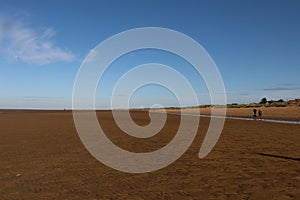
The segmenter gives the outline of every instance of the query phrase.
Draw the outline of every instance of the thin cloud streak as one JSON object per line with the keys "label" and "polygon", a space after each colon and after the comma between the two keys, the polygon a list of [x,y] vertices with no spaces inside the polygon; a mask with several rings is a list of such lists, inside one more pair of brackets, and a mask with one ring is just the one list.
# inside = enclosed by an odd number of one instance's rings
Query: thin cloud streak
{"label": "thin cloud streak", "polygon": [[287,91],[296,90],[300,90],[300,87],[275,87],[273,88],[265,88],[264,91]]}
{"label": "thin cloud streak", "polygon": [[52,28],[48,28],[41,32],[27,25],[22,21],[17,19],[13,19],[8,17],[4,17],[0,16],[0,57],[7,58],[9,60],[20,61],[26,63],[38,65],[46,65],[48,64],[62,61],[66,62],[75,61],[75,56],[70,51],[64,50],[54,44],[52,40],[56,33]]}
{"label": "thin cloud streak", "polygon": [[60,100],[64,99],[63,97],[59,97],[43,96],[24,96],[23,99],[23,101],[49,101]]}
{"label": "thin cloud streak", "polygon": [[300,88],[299,84],[291,83],[279,83],[281,84],[277,84],[263,89],[265,91],[289,91],[300,90]]}

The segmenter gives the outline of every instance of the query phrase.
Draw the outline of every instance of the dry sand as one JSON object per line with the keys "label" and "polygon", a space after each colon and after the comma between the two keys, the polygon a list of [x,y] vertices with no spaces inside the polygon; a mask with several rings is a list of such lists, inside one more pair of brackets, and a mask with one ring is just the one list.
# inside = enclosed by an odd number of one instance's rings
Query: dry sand
{"label": "dry sand", "polygon": [[[255,199],[300,199],[300,125],[293,125],[270,123],[259,121],[249,121],[227,120],[221,137],[214,149],[205,159],[199,159],[197,155],[209,123],[209,118],[201,118],[198,134],[188,151],[179,159],[169,166],[158,171],[142,174],[128,174],[107,167],[96,160],[84,149],[75,129],[71,112],[38,111],[34,112],[9,112],[0,113],[0,199]],[[152,151],[166,145],[174,136],[178,127],[180,117],[176,115],[169,115],[165,126],[161,132],[149,139],[136,139],[125,134],[115,125],[110,112],[101,112],[100,121],[109,138],[116,144],[125,149],[137,152],[143,152]],[[143,125],[149,123],[148,113],[134,111],[132,115],[138,124]],[[280,158],[274,156],[284,156],[287,158]]]}

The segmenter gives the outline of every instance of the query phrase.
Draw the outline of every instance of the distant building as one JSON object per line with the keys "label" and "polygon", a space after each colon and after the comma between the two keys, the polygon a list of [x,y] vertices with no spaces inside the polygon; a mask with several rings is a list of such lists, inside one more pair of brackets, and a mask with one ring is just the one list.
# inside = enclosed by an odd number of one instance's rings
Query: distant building
{"label": "distant building", "polygon": [[295,99],[293,100],[288,100],[288,103],[300,103],[300,99]]}

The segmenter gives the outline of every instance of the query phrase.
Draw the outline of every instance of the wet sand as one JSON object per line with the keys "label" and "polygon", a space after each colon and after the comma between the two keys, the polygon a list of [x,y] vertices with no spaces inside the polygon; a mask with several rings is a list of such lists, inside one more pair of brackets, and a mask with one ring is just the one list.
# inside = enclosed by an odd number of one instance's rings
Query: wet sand
{"label": "wet sand", "polygon": [[[106,166],[94,159],[85,149],[78,136],[73,122],[72,113],[68,111],[38,111],[16,112],[6,111],[0,114],[0,199],[256,199],[300,199],[300,175],[300,125],[278,124],[259,121],[243,121],[227,119],[220,139],[211,153],[205,159],[199,159],[197,155],[209,123],[209,118],[201,118],[199,130],[194,142],[185,154],[170,166],[154,172],[139,174],[131,174],[117,171]],[[181,116],[173,115],[168,115],[167,123],[160,133],[148,139],[139,139],[131,137],[121,131],[114,122],[111,113],[107,111],[98,112],[99,120],[108,137],[116,144],[124,149],[136,152],[149,152],[160,148],[167,144],[175,136]],[[148,112],[134,111],[131,115],[138,125],[146,125],[149,121]],[[285,119],[295,119],[296,113],[291,116],[285,116]],[[245,110],[243,115],[251,115]],[[267,115],[268,111],[262,111]]]}
{"label": "wet sand", "polygon": [[[259,110],[259,108],[262,112],[262,117],[266,119],[288,120],[293,121],[300,121],[300,109],[299,105],[298,107],[294,106],[296,107],[263,107],[255,108],[255,109]],[[226,108],[227,112],[226,114],[227,116],[238,117],[252,117],[253,115],[253,110],[254,108]],[[199,108],[201,109],[193,108],[187,108],[182,110],[178,109],[167,109],[168,112],[180,112],[180,111],[184,113],[198,113],[200,110],[200,113],[206,115],[210,115],[211,113],[211,108]]]}

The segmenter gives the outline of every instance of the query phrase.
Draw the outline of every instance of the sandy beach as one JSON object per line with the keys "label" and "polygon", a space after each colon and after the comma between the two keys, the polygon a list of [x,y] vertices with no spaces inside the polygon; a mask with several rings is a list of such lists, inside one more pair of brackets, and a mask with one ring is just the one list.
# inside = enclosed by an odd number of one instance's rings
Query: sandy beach
{"label": "sandy beach", "polygon": [[[298,107],[294,106],[296,107],[262,107],[256,108],[254,109],[261,110],[263,114],[261,118],[272,119],[285,120],[300,121],[300,109],[299,105]],[[255,108],[227,108],[226,111],[226,116],[243,117],[252,117],[253,115],[253,109]],[[200,114],[209,115],[211,114],[211,108],[185,108],[183,109],[167,109],[167,112],[174,112],[191,113],[191,114],[200,112]]]}
{"label": "sandy beach", "polygon": [[[47,111],[13,112],[6,111],[0,115],[0,183],[0,199],[255,199],[300,199],[300,173],[300,143],[300,125],[295,125],[268,123],[257,121],[226,120],[225,127],[217,144],[211,153],[204,159],[199,159],[197,155],[208,127],[210,118],[201,118],[198,133],[193,143],[186,153],[175,162],[167,167],[157,171],[141,174],[131,174],[117,171],[106,166],[94,159],[84,147],[77,134],[70,111]],[[107,111],[97,112],[101,125],[110,139],[117,145],[127,150],[135,152],[149,152],[164,146],[175,136],[181,118],[176,115],[168,115],[167,122],[164,128],[156,135],[147,139],[139,139],[129,136],[120,130],[113,121],[111,112]],[[146,125],[149,121],[148,112],[134,111],[132,115],[134,120],[141,125]],[[246,114],[246,110],[240,112]]]}

